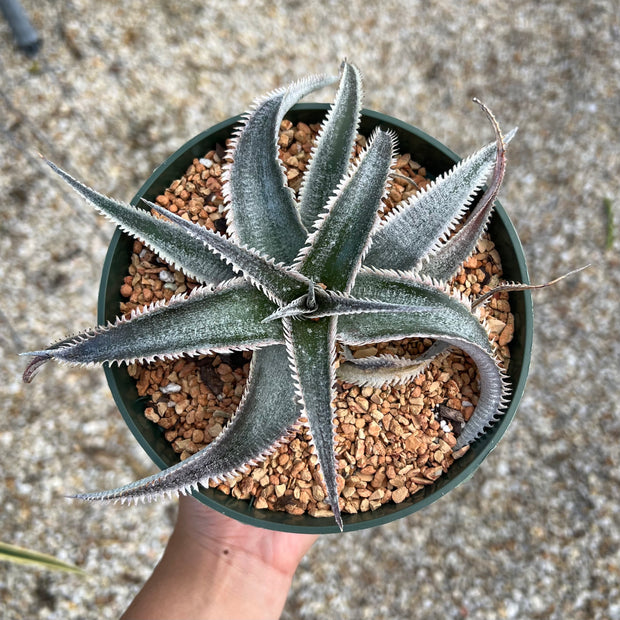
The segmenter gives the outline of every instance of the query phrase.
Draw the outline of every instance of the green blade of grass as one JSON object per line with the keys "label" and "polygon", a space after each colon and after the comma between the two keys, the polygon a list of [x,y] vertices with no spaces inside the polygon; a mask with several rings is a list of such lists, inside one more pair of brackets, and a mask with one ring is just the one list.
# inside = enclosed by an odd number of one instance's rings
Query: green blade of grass
{"label": "green blade of grass", "polygon": [[0,541],[0,561],[6,561],[19,564],[34,565],[52,570],[60,570],[85,575],[86,573],[78,567],[65,563],[52,556],[27,549],[6,543]]}
{"label": "green blade of grass", "polygon": [[603,205],[605,210],[606,220],[606,236],[605,249],[609,250],[612,248],[614,240],[614,221],[612,205],[612,201],[608,198],[603,198]]}

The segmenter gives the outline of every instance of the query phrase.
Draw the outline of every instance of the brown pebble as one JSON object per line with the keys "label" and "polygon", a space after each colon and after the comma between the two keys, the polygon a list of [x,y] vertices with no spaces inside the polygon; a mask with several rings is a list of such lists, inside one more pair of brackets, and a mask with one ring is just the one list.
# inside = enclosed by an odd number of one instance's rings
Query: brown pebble
{"label": "brown pebble", "polygon": [[409,495],[408,489],[404,486],[396,489],[392,492],[392,501],[398,504],[405,500]]}

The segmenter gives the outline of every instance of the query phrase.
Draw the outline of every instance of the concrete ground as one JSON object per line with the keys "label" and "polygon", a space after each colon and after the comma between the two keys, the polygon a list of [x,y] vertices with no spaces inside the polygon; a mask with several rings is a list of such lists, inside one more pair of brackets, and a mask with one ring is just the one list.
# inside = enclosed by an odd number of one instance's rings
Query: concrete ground
{"label": "concrete ground", "polygon": [[319,540],[304,560],[294,580],[283,618],[620,619],[620,354],[618,233],[620,18],[615,0],[436,1],[320,2],[129,0],[120,4],[82,0],[48,3],[22,0],[44,43],[37,57],[27,58],[15,48],[8,26],[0,19],[0,248],[0,378],[0,540],[49,552],[86,570],[87,578],[0,563],[0,614],[4,618],[115,618],[125,608],[160,557],[175,517],[175,504],[165,502],[133,508],[85,505],[63,499],[64,492],[112,487],[155,471],[153,466],[125,430],[100,371],[47,367],[31,386],[19,382],[24,360],[16,355],[93,324],[99,274],[112,228],[52,179],[35,153],[40,151],[92,186],[128,201],[152,169],[188,138],[211,125],[246,109],[254,97],[304,74],[335,70],[344,56],[359,65],[366,78],[365,105],[413,123],[464,155],[492,138],[487,122],[470,100],[476,95],[491,107],[504,127],[521,128],[510,147],[508,173],[500,199],[520,232],[533,281],[544,281],[590,262],[591,269],[535,296],[536,326],[533,366],[524,400],[509,431],[472,480],[422,512],[381,528]]}

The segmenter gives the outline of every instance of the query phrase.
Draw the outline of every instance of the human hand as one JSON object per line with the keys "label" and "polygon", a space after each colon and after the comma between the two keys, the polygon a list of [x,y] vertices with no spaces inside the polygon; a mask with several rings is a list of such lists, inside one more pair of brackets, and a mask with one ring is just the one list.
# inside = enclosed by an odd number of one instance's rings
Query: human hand
{"label": "human hand", "polygon": [[151,577],[123,616],[125,620],[143,618],[228,618],[278,618],[281,614],[295,569],[318,536],[285,533],[266,530],[243,524],[213,510],[191,497],[182,496],[179,501],[179,512],[176,524],[163,557]]}
{"label": "human hand", "polygon": [[192,497],[181,496],[179,500],[179,512],[174,533],[187,539],[187,544],[200,545],[211,552],[229,556],[231,560],[235,557],[256,560],[270,568],[291,578],[301,560],[318,536],[296,534],[267,530],[247,525],[226,516],[208,507]]}

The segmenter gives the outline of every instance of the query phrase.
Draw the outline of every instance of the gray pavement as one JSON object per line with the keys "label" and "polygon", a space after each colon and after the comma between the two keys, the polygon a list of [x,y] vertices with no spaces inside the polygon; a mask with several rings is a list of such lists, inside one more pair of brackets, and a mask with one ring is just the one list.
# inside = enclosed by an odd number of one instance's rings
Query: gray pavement
{"label": "gray pavement", "polygon": [[[590,262],[593,266],[580,276],[535,294],[536,336],[532,373],[521,408],[507,435],[471,480],[422,512],[379,529],[320,539],[304,560],[294,580],[283,618],[620,619],[620,521],[619,254],[618,228],[620,19],[617,1],[451,1],[315,2],[131,0],[117,4],[87,0],[47,3],[22,0],[44,42],[40,53],[30,60],[16,50],[7,25],[0,20],[0,342],[0,539],[51,553],[88,571],[87,578],[0,564],[0,615],[4,618],[116,618],[125,608],[160,556],[175,518],[174,502],[132,507],[82,505],[63,498],[66,492],[114,487],[155,469],[124,429],[100,371],[46,367],[30,387],[19,383],[24,361],[15,355],[94,324],[99,273],[112,228],[53,180],[35,154],[38,150],[96,188],[124,200],[129,200],[152,169],[190,136],[246,108],[254,97],[306,73],[336,71],[343,56],[358,64],[367,79],[365,105],[413,123],[464,155],[492,138],[488,124],[470,98],[477,95],[493,109],[504,128],[521,128],[510,148],[507,178],[500,198],[521,234],[533,281],[543,281]],[[606,200],[617,221],[610,229]]]}

